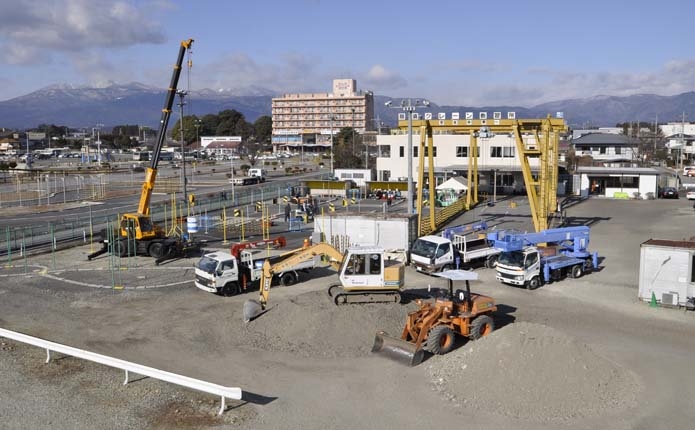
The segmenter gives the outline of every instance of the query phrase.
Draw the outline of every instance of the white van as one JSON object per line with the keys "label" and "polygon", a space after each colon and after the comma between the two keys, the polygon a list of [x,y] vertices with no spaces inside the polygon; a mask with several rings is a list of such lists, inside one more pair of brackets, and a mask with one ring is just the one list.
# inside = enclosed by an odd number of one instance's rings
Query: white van
{"label": "white van", "polygon": [[683,176],[695,176],[695,166],[685,166],[683,169]]}
{"label": "white van", "polygon": [[257,177],[259,178],[261,182],[266,182],[265,181],[267,177],[267,172],[265,169],[257,168],[250,168],[248,171],[248,176],[251,177]]}

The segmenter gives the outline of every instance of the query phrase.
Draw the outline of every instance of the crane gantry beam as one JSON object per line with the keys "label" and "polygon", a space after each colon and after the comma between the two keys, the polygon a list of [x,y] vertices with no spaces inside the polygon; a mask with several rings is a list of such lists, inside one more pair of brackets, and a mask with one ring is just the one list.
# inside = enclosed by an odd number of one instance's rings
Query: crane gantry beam
{"label": "crane gantry beam", "polygon": [[[430,209],[434,210],[435,183],[434,178],[433,143],[433,134],[461,134],[469,136],[468,178],[469,190],[466,200],[466,210],[478,202],[478,147],[479,137],[483,130],[491,135],[504,134],[514,137],[515,143],[533,219],[534,227],[537,232],[548,228],[550,215],[557,210],[557,196],[559,156],[558,152],[560,135],[566,133],[568,129],[564,119],[549,116],[543,119],[443,120],[412,120],[412,127],[420,127],[420,141],[417,210],[421,221],[422,217],[422,186],[424,182],[425,160],[425,153],[428,158],[428,174]],[[531,159],[538,159],[538,173],[534,176],[531,165]],[[399,128],[403,129],[407,127],[407,121],[399,121]],[[435,217],[431,215],[429,223],[434,223]],[[430,229],[435,230],[437,225],[432,225]]]}

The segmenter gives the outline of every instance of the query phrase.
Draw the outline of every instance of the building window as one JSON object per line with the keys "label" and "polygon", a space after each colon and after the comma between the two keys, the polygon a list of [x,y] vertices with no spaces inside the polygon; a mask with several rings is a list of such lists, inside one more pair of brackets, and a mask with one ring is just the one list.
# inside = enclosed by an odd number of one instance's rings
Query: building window
{"label": "building window", "polygon": [[621,147],[615,147],[615,153],[616,155],[620,155],[621,153]]}
{"label": "building window", "polygon": [[417,146],[413,146],[413,157],[418,157],[418,151],[419,147]]}
{"label": "building window", "polygon": [[[437,155],[437,147],[435,146],[433,146],[433,157],[436,157]],[[424,156],[427,157],[428,157],[428,146],[425,146]]]}
{"label": "building window", "polygon": [[602,154],[606,154],[606,147],[601,147],[600,150],[600,152],[598,153]]}
{"label": "building window", "polygon": [[513,186],[514,184],[514,178],[513,174],[498,174],[497,180],[499,185],[504,186]]}
{"label": "building window", "polygon": [[[460,146],[456,147],[456,157],[459,158],[465,158],[469,156],[469,147],[467,146]],[[479,159],[480,155],[480,148],[478,145],[477,150],[477,156]]]}
{"label": "building window", "polygon": [[400,146],[399,149],[399,157],[402,158],[405,156],[404,151],[405,150],[404,146]]}
{"label": "building window", "polygon": [[490,157],[495,158],[513,158],[515,155],[515,147],[509,146],[494,146],[490,148]]}

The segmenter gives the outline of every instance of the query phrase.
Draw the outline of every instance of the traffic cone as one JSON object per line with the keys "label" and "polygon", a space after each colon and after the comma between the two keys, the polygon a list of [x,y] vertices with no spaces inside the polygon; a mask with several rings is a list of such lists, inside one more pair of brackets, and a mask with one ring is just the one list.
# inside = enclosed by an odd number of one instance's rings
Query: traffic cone
{"label": "traffic cone", "polygon": [[657,304],[656,297],[654,292],[651,293],[651,298],[650,302],[649,307],[653,307],[653,308],[658,306]]}

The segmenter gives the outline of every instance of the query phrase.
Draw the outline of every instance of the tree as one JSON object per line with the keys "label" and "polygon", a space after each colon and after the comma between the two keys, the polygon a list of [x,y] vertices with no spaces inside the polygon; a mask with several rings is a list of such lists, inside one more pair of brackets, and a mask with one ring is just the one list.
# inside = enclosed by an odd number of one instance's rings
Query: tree
{"label": "tree", "polygon": [[333,152],[334,150],[334,168],[359,168],[364,167],[362,158],[355,154],[353,150],[358,146],[353,146],[353,135],[356,140],[357,133],[355,133],[353,128],[349,127],[342,128],[334,139]]}
{"label": "tree", "polygon": [[[186,146],[196,141],[196,130],[195,125],[198,118],[194,115],[189,116],[184,116],[183,120],[184,130],[184,142]],[[173,140],[180,142],[181,140],[181,121],[177,120],[171,130],[171,135]]]}
{"label": "tree", "polygon": [[267,145],[271,143],[272,129],[272,118],[266,115],[258,118],[254,123],[254,133],[256,141],[264,145]]}

